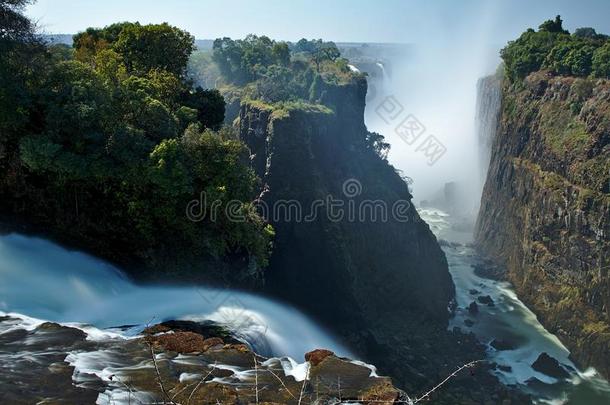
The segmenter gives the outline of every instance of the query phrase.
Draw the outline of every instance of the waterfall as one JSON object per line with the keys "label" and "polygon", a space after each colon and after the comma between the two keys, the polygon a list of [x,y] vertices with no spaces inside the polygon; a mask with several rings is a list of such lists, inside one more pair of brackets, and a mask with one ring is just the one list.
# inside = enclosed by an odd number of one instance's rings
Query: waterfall
{"label": "waterfall", "polygon": [[389,80],[389,76],[386,70],[384,65],[380,62],[376,62],[376,66],[378,66],[382,73],[382,77],[384,81],[385,82],[387,82]]}
{"label": "waterfall", "polygon": [[479,173],[479,187],[478,191],[482,193],[482,188],[486,177],[487,171],[490,161],[491,149],[497,129],[500,114],[501,96],[501,77],[498,73],[478,79],[477,85],[477,93],[475,123],[476,123],[476,133],[478,145]]}
{"label": "waterfall", "polygon": [[109,264],[85,254],[67,250],[46,240],[14,234],[0,236],[0,316],[10,313],[34,325],[32,319],[45,320],[67,324],[78,323],[90,331],[89,325],[101,329],[123,326],[130,326],[125,334],[133,336],[139,333],[147,323],[175,319],[198,321],[210,320],[223,325],[242,340],[250,344],[263,355],[290,356],[299,360],[306,352],[316,348],[326,348],[346,356],[351,356],[350,352],[299,311],[284,304],[256,295],[230,289],[191,286],[185,287],[158,285],[137,285],[130,281],[121,271]]}

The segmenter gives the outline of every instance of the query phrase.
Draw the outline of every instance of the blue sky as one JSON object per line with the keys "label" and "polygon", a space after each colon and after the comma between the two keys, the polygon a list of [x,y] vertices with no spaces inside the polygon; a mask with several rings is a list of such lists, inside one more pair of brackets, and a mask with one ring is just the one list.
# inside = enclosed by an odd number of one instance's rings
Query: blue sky
{"label": "blue sky", "polygon": [[200,39],[224,36],[243,37],[249,33],[264,34],[276,39],[297,40],[302,37],[320,37],[337,41],[372,42],[443,42],[458,38],[467,40],[472,33],[470,27],[483,23],[488,27],[486,36],[491,44],[504,43],[529,27],[536,27],[540,22],[561,13],[568,29],[584,26],[593,26],[601,32],[610,33],[610,1],[552,0],[535,1],[515,0],[387,0],[375,1],[353,0],[189,0],[159,1],[155,0],[40,0],[28,8],[28,15],[35,19],[47,33],[73,33],[91,26],[103,26],[116,21],[138,21],[142,23],[167,22],[187,30]]}

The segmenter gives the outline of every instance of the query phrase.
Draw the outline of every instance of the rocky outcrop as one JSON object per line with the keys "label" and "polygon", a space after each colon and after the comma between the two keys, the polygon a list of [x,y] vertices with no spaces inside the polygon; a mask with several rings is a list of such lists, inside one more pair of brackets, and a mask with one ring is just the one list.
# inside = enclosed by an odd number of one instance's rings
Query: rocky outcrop
{"label": "rocky outcrop", "polygon": [[[454,294],[454,287],[448,271],[446,259],[428,225],[422,221],[412,205],[408,185],[385,160],[378,156],[368,144],[364,116],[366,85],[364,78],[360,77],[345,85],[328,85],[320,92],[322,105],[266,105],[259,102],[243,102],[238,123],[241,138],[251,149],[251,165],[263,181],[259,204],[276,231],[273,254],[264,276],[267,291],[303,309],[326,325],[354,350],[361,359],[376,364],[382,373],[390,375],[399,387],[410,392],[421,392],[429,388],[431,382],[444,378],[460,365],[484,356],[484,350],[472,335],[464,335],[459,331],[447,331],[447,323]],[[492,376],[481,370],[474,376],[466,377],[435,396],[436,403],[460,403],[468,398],[483,402],[511,396]],[[329,212],[329,198],[344,209],[342,217]],[[377,202],[388,209],[371,217],[370,202]],[[407,201],[400,213],[392,212],[393,204]]]}
{"label": "rocky outcrop", "polygon": [[546,353],[541,353],[534,363],[532,364],[532,368],[537,371],[549,376],[559,379],[568,378],[569,374],[564,367],[562,367],[558,360],[550,356]]}
{"label": "rocky outcrop", "polygon": [[[42,324],[30,331],[19,328],[19,319],[0,316],[0,342],[2,346],[0,359],[0,402],[14,404],[51,403],[55,404],[128,403],[217,404],[320,404],[358,401],[362,404],[394,404],[407,398],[403,392],[394,387],[390,378],[377,376],[374,367],[338,357],[326,350],[316,350],[317,354],[326,353],[325,357],[299,365],[286,358],[263,358],[243,344],[229,343],[232,337],[209,335],[220,329],[171,322],[153,326],[144,331],[144,336],[127,339],[89,339],[81,330],[52,323]],[[213,340],[215,344],[207,346],[193,343]]]}
{"label": "rocky outcrop", "polygon": [[[374,332],[390,319],[417,313],[441,324],[447,321],[449,314],[447,309],[454,292],[445,257],[430,230],[410,204],[411,198],[407,185],[390,165],[366,146],[367,131],[363,121],[366,82],[361,79],[344,86],[328,86],[323,92],[323,104],[329,108],[297,108],[286,110],[250,103],[243,103],[239,123],[242,140],[250,147],[252,166],[263,181],[260,204],[269,211],[266,215],[276,230],[274,250],[266,276],[268,290],[306,309],[317,317],[339,329],[355,331],[365,325]],[[365,211],[378,217],[360,218],[360,207],[367,201],[378,201],[382,207],[377,212]],[[405,200],[403,223],[395,219],[390,211],[393,203]],[[342,208],[330,213],[329,198]]]}
{"label": "rocky outcrop", "polygon": [[[275,109],[257,104],[243,103],[239,121],[241,137],[252,151],[252,166],[263,181],[261,204],[267,211],[266,216],[276,229],[274,252],[265,277],[269,290],[336,324],[378,325],[390,316],[412,312],[419,312],[441,323],[445,323],[449,315],[447,308],[454,292],[445,257],[429,228],[421,219],[412,205],[407,185],[390,165],[368,148],[366,142],[367,132],[363,121],[366,82],[362,79],[343,86],[329,86],[322,92],[324,108]],[[402,222],[391,213],[393,204],[404,200]],[[336,201],[336,210],[331,212],[329,200]],[[368,201],[379,202],[375,212]]]}
{"label": "rocky outcrop", "polygon": [[610,86],[609,81],[566,77],[554,77],[544,72],[532,73],[523,83],[503,86],[501,121],[493,145],[490,165],[482,199],[476,234],[477,244],[482,251],[506,267],[508,279],[513,283],[520,296],[536,313],[543,324],[567,345],[576,361],[584,366],[594,366],[606,376],[610,376],[610,249]]}

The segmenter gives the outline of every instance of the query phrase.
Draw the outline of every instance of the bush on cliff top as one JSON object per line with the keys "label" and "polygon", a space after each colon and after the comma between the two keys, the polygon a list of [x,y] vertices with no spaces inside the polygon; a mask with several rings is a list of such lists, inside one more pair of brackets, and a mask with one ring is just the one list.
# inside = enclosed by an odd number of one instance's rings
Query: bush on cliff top
{"label": "bush on cliff top", "polygon": [[540,25],[539,30],[528,29],[517,40],[509,42],[507,46],[501,50],[501,56],[504,62],[506,76],[512,81],[517,81],[522,79],[532,72],[542,69],[547,69],[556,74],[585,77],[591,75],[602,78],[610,78],[610,41],[607,35],[597,34],[593,28],[579,28],[572,34],[563,28],[561,19],[558,15],[554,20],[549,20]]}
{"label": "bush on cliff top", "polygon": [[212,59],[218,67],[222,81],[226,84],[233,84],[246,88],[248,97],[261,100],[268,103],[303,100],[317,102],[322,82],[337,84],[350,82],[353,74],[348,67],[346,60],[340,57],[340,52],[334,43],[320,40],[309,40],[303,39],[294,44],[272,40],[264,36],[248,35],[245,39],[235,40],[228,38],[215,39]]}

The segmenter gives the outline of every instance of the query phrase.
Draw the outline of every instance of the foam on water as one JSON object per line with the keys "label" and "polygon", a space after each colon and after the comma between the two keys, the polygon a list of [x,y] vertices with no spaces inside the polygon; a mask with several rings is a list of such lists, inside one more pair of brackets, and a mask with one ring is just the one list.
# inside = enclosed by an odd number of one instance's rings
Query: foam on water
{"label": "foam on water", "polygon": [[[535,315],[519,298],[509,283],[480,277],[475,274],[472,264],[476,263],[476,251],[467,245],[458,245],[444,248],[452,277],[456,286],[457,311],[449,327],[458,327],[465,331],[472,331],[481,342],[488,345],[488,359],[498,364],[511,367],[511,371],[495,370],[496,374],[500,380],[509,385],[518,385],[538,396],[540,402],[556,404],[587,405],[610,403],[610,384],[598,375],[594,368],[581,372],[569,358],[570,352],[557,337],[544,328]],[[469,239],[452,228],[452,216],[442,211],[431,208],[417,210],[421,216],[429,225],[437,237],[451,242]],[[568,368],[571,377],[566,381],[560,381],[536,371],[531,366],[542,352],[546,352]],[[479,303],[479,313],[473,318],[467,310],[468,305],[478,297],[490,295],[494,303],[493,308]],[[496,350],[489,344],[495,339],[509,342],[514,346],[514,350]],[[529,384],[534,378],[545,384],[541,387]],[[466,319],[474,320],[472,327],[466,327],[464,323]],[[469,294],[472,289],[480,292],[475,295]]]}

